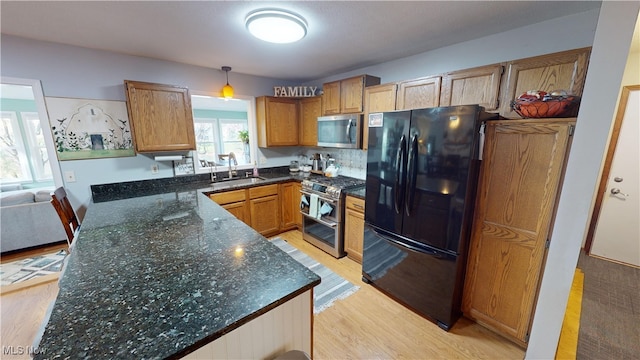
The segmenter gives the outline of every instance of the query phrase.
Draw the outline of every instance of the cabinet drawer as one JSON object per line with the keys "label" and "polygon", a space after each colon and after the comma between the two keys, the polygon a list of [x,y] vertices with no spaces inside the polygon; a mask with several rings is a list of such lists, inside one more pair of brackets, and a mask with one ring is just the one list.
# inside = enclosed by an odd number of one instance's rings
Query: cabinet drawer
{"label": "cabinet drawer", "polygon": [[277,195],[278,193],[278,185],[276,184],[272,184],[274,185],[269,185],[250,188],[249,189],[249,198],[251,199],[272,195]]}
{"label": "cabinet drawer", "polygon": [[364,213],[365,205],[365,200],[350,196],[346,196],[346,207],[362,213]]}
{"label": "cabinet drawer", "polygon": [[236,190],[234,191],[230,191],[219,193],[209,195],[210,199],[217,203],[221,205],[228,204],[236,202],[245,201],[245,190]]}

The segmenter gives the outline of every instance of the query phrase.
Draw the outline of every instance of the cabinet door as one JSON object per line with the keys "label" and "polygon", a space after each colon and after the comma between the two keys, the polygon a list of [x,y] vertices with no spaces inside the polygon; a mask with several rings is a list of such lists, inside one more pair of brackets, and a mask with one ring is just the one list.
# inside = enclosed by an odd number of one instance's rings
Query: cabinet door
{"label": "cabinet door", "polygon": [[300,100],[299,106],[300,116],[299,115],[300,124],[299,145],[306,146],[317,146],[317,118],[322,115],[322,97],[313,97],[311,98],[305,98]]}
{"label": "cabinet door", "polygon": [[341,95],[340,92],[341,90],[340,81],[336,81],[332,82],[323,84],[322,105],[323,115],[331,115],[340,114],[340,99]]}
{"label": "cabinet door", "polygon": [[501,64],[487,66],[481,67],[449,73],[443,76],[441,93],[440,98],[440,106],[470,105],[474,104],[478,104],[482,106],[487,110],[494,110],[498,108],[498,103],[500,84],[503,67]]}
{"label": "cabinet door", "polygon": [[260,97],[256,99],[256,115],[258,134],[258,144],[260,147],[281,146],[293,146],[298,145],[298,137],[299,133],[298,126],[298,101],[294,99],[269,97]]}
{"label": "cabinet door", "polygon": [[251,225],[249,214],[247,207],[246,201],[239,202],[222,205],[223,208],[233,215],[238,219],[242,221],[247,225]]}
{"label": "cabinet door", "polygon": [[566,155],[568,150],[572,120],[555,121],[542,120],[528,121],[487,122],[485,150],[478,187],[478,197],[475,211],[463,299],[463,312],[469,317],[526,346],[544,258],[546,253],[545,244],[548,238],[564,169]]}
{"label": "cabinet door", "polygon": [[281,230],[286,230],[295,228],[297,226],[296,219],[296,214],[299,207],[300,199],[299,192],[297,197],[296,195],[295,190],[295,182],[288,182],[290,183],[281,184],[280,187],[281,216]]}
{"label": "cabinet door", "polygon": [[585,48],[513,61],[507,64],[507,71],[503,79],[502,92],[500,104],[500,114],[507,118],[521,118],[518,114],[511,109],[510,102],[527,91],[534,90],[552,91],[557,90],[565,90],[574,95],[581,97],[584,85],[590,53],[590,48]]}
{"label": "cabinet door", "polygon": [[263,197],[250,200],[250,209],[251,227],[262,235],[267,236],[278,233],[280,226],[280,209],[277,195],[271,195],[269,196]]}
{"label": "cabinet door", "polygon": [[301,189],[301,183],[295,182],[293,184],[293,205],[294,221],[298,229],[302,229],[302,215],[300,212]]}
{"label": "cabinet door", "polygon": [[397,110],[404,110],[424,108],[435,107],[439,106],[440,100],[441,76],[433,76],[418,79],[400,82],[398,88],[396,106]]}
{"label": "cabinet door", "polygon": [[134,137],[136,151],[141,152],[196,150],[194,127],[190,94],[188,89],[183,87],[125,80],[128,113],[132,132]]}
{"label": "cabinet door", "polygon": [[370,113],[390,111],[395,110],[396,101],[397,85],[393,83],[391,84],[386,84],[373,86],[365,88],[364,93],[364,111],[365,113],[363,129],[363,135],[362,146],[363,150],[368,150],[368,116]]}
{"label": "cabinet door", "polygon": [[363,103],[364,81],[364,77],[357,77],[355,78],[346,79],[341,81],[341,106],[340,104],[341,113],[361,113],[363,110]]}
{"label": "cabinet door", "polygon": [[364,218],[364,200],[352,197],[347,197],[346,201],[345,220],[345,249],[348,257],[359,263],[363,262],[362,261],[364,230],[365,223]]}

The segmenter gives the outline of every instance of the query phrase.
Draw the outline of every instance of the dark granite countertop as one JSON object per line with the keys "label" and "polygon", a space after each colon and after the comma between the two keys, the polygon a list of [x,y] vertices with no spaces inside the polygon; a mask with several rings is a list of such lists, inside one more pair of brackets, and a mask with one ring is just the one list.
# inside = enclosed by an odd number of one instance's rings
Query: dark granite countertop
{"label": "dark granite countertop", "polygon": [[282,168],[262,169],[259,174],[260,181],[256,183],[246,183],[242,182],[247,177],[239,177],[234,181],[223,181],[222,179],[228,175],[225,173],[217,173],[218,180],[212,183],[209,174],[204,174],[149,180],[145,180],[117,183],[91,185],[93,202],[97,203],[101,202],[156,194],[160,194],[172,191],[185,191],[199,188],[202,192],[211,193],[246,188],[254,186],[274,184],[291,181],[301,181],[306,178],[322,177],[322,175],[298,172],[299,173],[289,173],[288,168],[280,167]]}
{"label": "dark granite countertop", "polygon": [[363,185],[363,186],[355,188],[349,189],[345,191],[346,195],[351,196],[365,200],[366,194],[366,186]]}
{"label": "dark granite countertop", "polygon": [[179,358],[319,284],[320,278],[204,195],[208,188],[197,184],[182,184],[181,190],[90,204],[84,219],[81,230],[60,283],[60,290],[44,333],[36,359],[65,358],[101,359],[130,358],[142,359]]}

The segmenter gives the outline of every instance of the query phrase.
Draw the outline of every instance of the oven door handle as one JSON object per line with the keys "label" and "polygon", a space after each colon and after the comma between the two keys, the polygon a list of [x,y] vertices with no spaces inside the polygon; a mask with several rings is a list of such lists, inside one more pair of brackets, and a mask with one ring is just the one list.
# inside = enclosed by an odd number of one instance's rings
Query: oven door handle
{"label": "oven door handle", "polygon": [[330,222],[320,219],[310,216],[308,214],[301,211],[300,212],[302,215],[319,223],[325,225],[329,227],[334,228],[338,225],[337,224],[336,222]]}

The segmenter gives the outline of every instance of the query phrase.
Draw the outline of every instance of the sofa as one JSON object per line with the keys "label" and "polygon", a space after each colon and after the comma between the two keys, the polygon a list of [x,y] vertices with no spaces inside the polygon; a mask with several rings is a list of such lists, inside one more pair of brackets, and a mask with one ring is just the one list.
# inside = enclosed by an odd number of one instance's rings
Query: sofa
{"label": "sofa", "polygon": [[66,234],[59,217],[50,201],[53,188],[34,189],[0,192],[0,251],[3,253],[62,241],[66,241]]}

